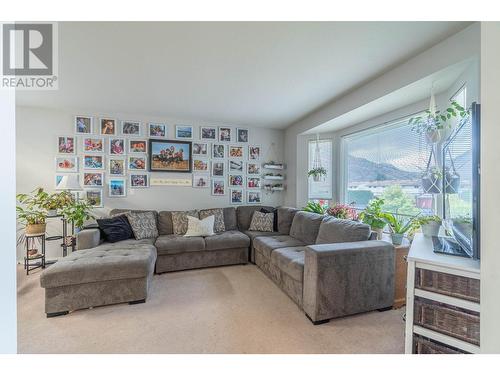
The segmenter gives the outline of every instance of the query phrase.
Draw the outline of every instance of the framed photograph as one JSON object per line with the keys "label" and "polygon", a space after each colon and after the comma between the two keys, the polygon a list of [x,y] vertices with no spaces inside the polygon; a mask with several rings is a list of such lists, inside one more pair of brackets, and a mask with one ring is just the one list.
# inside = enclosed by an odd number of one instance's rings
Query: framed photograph
{"label": "framed photograph", "polygon": [[243,190],[239,189],[230,189],[230,203],[235,205],[239,204],[243,204],[244,202],[243,194]]}
{"label": "framed photograph", "polygon": [[56,167],[56,171],[59,172],[67,172],[65,173],[74,172],[78,172],[78,157],[74,156],[64,156],[59,157],[55,158]]}
{"label": "framed photograph", "polygon": [[130,188],[145,188],[149,187],[149,175],[146,173],[131,173],[129,177]]}
{"label": "framed photograph", "polygon": [[84,155],[83,158],[83,168],[86,169],[104,169],[104,157],[101,155]]}
{"label": "framed photograph", "polygon": [[109,141],[109,154],[114,155],[125,155],[125,139],[121,138],[110,138]]}
{"label": "framed photograph", "polygon": [[212,192],[211,190],[212,195],[216,196],[220,196],[225,195],[225,181],[222,179],[212,179],[211,182]]}
{"label": "framed photograph", "polygon": [[192,169],[191,163],[192,157],[192,143],[187,141],[160,140],[150,139],[148,148],[149,152],[149,170],[156,172],[182,172],[191,173]]}
{"label": "framed photograph", "polygon": [[229,158],[243,158],[243,146],[229,146]]}
{"label": "framed photograph", "polygon": [[261,202],[261,192],[259,191],[253,191],[247,190],[247,204],[260,204]]}
{"label": "framed photograph", "polygon": [[108,183],[108,189],[109,197],[125,197],[126,195],[126,183],[125,179],[121,178],[111,178]]}
{"label": "framed photograph", "polygon": [[209,186],[209,178],[208,174],[194,174],[193,177],[193,185],[191,185],[195,188],[208,188]]}
{"label": "framed photograph", "polygon": [[229,186],[232,187],[243,187],[244,185],[244,179],[243,175],[230,174],[228,177]]}
{"label": "framed photograph", "polygon": [[93,121],[92,117],[86,116],[75,116],[75,132],[77,135],[82,134],[92,134]]}
{"label": "framed photograph", "polygon": [[255,146],[249,146],[248,149],[248,156],[249,160],[259,160],[261,155],[261,146],[257,146],[253,145]]}
{"label": "framed photograph", "polygon": [[138,153],[146,153],[147,151],[147,141],[143,140],[129,139],[129,148],[128,152],[131,154]]}
{"label": "framed photograph", "polygon": [[203,140],[211,140],[216,141],[217,139],[217,128],[215,127],[200,127],[200,139]]}
{"label": "framed photograph", "polygon": [[192,146],[193,150],[193,156],[208,157],[209,155],[209,145],[210,144],[206,143],[193,142]]}
{"label": "framed photograph", "polygon": [[193,157],[193,171],[206,172],[208,172],[208,160],[198,159],[194,159]]}
{"label": "framed photograph", "polygon": [[247,163],[247,175],[260,175],[261,173],[261,167],[259,163],[249,163],[251,162]]}
{"label": "framed photograph", "polygon": [[130,171],[139,170],[146,170],[146,157],[144,156],[129,156],[128,159],[128,168]]}
{"label": "framed photograph", "polygon": [[115,176],[115,177],[119,176],[123,176],[125,175],[126,163],[124,158],[120,158],[113,157],[109,158],[108,167],[109,167],[108,171],[110,176]]}
{"label": "framed photograph", "polygon": [[100,134],[103,135],[116,135],[116,121],[115,119],[107,118],[101,118],[100,121]]}
{"label": "framed photograph", "polygon": [[223,144],[214,144],[212,147],[212,157],[215,159],[224,159],[225,157],[225,145]]}
{"label": "framed photograph", "polygon": [[231,142],[231,131],[232,129],[228,127],[219,127],[219,141],[222,142]]}
{"label": "framed photograph", "polygon": [[252,189],[260,189],[261,187],[261,178],[259,177],[247,177],[247,188]]}
{"label": "framed photograph", "polygon": [[249,130],[245,128],[237,128],[236,130],[237,138],[237,142],[242,143],[248,143],[249,141]]}
{"label": "framed photograph", "polygon": [[148,123],[148,131],[149,137],[164,138],[167,136],[167,125],[162,123]]}
{"label": "framed photograph", "polygon": [[225,167],[224,169],[225,163],[222,161],[212,161],[212,170],[211,175],[214,177],[223,177],[225,173]]}
{"label": "framed photograph", "polygon": [[100,153],[104,152],[104,143],[103,138],[93,138],[85,137],[87,138],[83,138],[83,151],[86,153]]}
{"label": "framed photograph", "polygon": [[102,190],[103,189],[89,189],[84,191],[84,197],[89,204],[93,207],[96,208],[103,207]]}
{"label": "framed photograph", "polygon": [[76,150],[75,137],[71,136],[59,136],[58,139],[58,153],[61,154],[75,154]]}
{"label": "framed photograph", "polygon": [[83,173],[83,186],[88,187],[103,187],[103,180],[104,174],[101,172],[87,172]]}
{"label": "framed photograph", "polygon": [[54,186],[56,189],[58,185],[64,176],[68,176],[68,174],[64,174],[56,173],[55,176],[55,181],[54,179],[55,184]]}
{"label": "framed photograph", "polygon": [[124,135],[136,136],[140,136],[142,135],[141,128],[141,123],[137,121],[122,121],[121,124],[121,134]]}
{"label": "framed photograph", "polygon": [[192,126],[182,125],[176,125],[175,128],[175,137],[178,139],[192,139],[193,137],[193,128]]}
{"label": "framed photograph", "polygon": [[228,161],[229,167],[229,172],[233,172],[242,173],[244,172],[243,168],[244,164],[243,161],[237,160],[230,160]]}

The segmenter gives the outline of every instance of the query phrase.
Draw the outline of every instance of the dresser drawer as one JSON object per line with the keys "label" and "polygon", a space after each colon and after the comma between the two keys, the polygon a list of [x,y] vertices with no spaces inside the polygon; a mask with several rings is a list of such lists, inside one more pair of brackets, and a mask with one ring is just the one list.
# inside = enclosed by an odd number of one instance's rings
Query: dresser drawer
{"label": "dresser drawer", "polygon": [[456,348],[443,344],[427,338],[414,334],[413,337],[413,354],[466,354],[466,352]]}
{"label": "dresser drawer", "polygon": [[480,334],[479,313],[463,309],[457,307],[418,297],[416,297],[414,303],[414,324],[464,341],[475,345],[479,345]]}
{"label": "dresser drawer", "polygon": [[450,296],[478,303],[480,302],[480,281],[476,279],[440,272],[417,268],[415,274],[415,288]]}

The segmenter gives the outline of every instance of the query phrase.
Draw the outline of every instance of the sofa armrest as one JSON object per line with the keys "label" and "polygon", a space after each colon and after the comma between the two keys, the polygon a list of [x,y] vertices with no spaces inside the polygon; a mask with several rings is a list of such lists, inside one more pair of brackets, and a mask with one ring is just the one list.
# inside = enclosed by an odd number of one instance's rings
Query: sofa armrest
{"label": "sofa armrest", "polygon": [[84,229],[76,234],[76,245],[78,250],[93,248],[100,244],[100,230],[97,228],[91,228],[89,229]]}
{"label": "sofa armrest", "polygon": [[312,321],[316,322],[329,319],[392,306],[394,297],[394,285],[395,257],[393,244],[383,241],[368,240],[355,242],[315,245],[307,246],[305,252],[304,280],[303,293],[303,309]]}

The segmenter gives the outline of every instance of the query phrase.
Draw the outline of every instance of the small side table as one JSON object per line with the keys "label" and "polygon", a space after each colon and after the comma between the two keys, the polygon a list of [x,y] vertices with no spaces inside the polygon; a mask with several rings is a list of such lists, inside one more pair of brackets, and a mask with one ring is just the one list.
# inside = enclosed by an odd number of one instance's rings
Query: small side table
{"label": "small side table", "polygon": [[[46,264],[45,259],[45,234],[31,235],[26,235],[26,255],[24,259],[24,267],[26,270],[26,275],[29,275],[29,272],[38,268],[45,268]],[[41,253],[31,256],[28,255],[30,241],[35,241],[38,239],[41,244]]]}
{"label": "small side table", "polygon": [[55,218],[60,218],[62,223],[62,235],[58,235],[52,236],[46,238],[47,241],[62,241],[61,245],[62,251],[62,256],[64,257],[68,255],[68,249],[71,248],[71,252],[75,251],[76,243],[74,236],[74,223],[71,223],[71,235],[68,235],[68,220],[62,215],[53,215],[51,216],[47,216],[48,219]]}
{"label": "small side table", "polygon": [[[403,241],[401,245],[394,245],[395,251],[395,289],[393,307],[394,309],[398,309],[406,305],[406,292],[407,270],[407,258],[410,247],[410,243],[407,238],[403,238]],[[383,233],[382,240],[392,243],[390,235]]]}

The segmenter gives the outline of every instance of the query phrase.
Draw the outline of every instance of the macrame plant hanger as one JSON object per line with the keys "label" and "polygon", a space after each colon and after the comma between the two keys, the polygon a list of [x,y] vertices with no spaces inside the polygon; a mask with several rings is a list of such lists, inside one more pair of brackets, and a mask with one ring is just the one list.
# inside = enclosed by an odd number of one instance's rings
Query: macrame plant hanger
{"label": "macrame plant hanger", "polygon": [[[312,166],[313,170],[317,170],[321,168],[322,168],[320,150],[319,144],[320,138],[319,139],[319,134],[320,133],[316,134],[316,145],[314,153],[313,161],[313,165]],[[316,175],[313,177],[314,181],[318,182],[322,180],[324,176],[320,175]]]}

